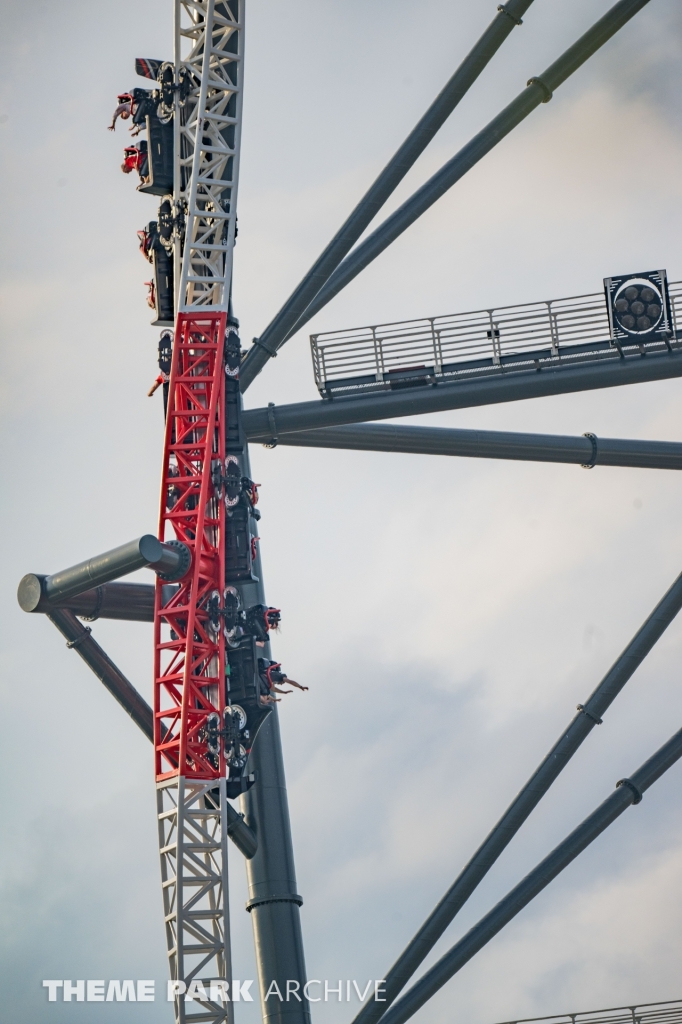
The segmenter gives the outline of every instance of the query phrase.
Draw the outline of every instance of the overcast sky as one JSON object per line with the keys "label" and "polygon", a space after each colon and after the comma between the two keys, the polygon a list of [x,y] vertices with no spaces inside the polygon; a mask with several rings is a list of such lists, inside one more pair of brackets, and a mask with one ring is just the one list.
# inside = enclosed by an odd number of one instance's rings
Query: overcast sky
{"label": "overcast sky", "polygon": [[[281,715],[309,977],[379,979],[681,568],[680,482],[674,473],[255,447],[251,459],[262,497],[262,543],[268,599],[284,611],[275,653],[288,673],[311,687],[284,700]],[[151,328],[135,231],[155,215],[155,199],[139,195],[119,169],[127,131],[106,132],[118,93],[135,86],[133,59],[171,57],[171,0],[4,3],[1,49],[3,390],[2,505],[2,916],[2,1017],[24,1023],[170,1020],[167,1004],[46,1005],[42,978],[166,978],[150,746],[47,620],[19,612],[14,591],[24,572],[52,572],[156,528],[163,404],[145,396],[156,374],[157,329]],[[316,398],[307,332],[599,291],[604,276],[659,267],[682,279],[681,9],[678,0],[653,0],[643,12],[290,342],[249,391],[247,407]],[[261,331],[494,14],[494,2],[447,0],[250,0],[247,17],[246,88],[234,302],[246,343]],[[478,1023],[680,997],[681,870],[680,766],[676,766],[419,1013],[424,1024]],[[682,621],[670,629],[439,944],[439,955],[682,724]],[[607,0],[538,0],[398,191],[388,210],[407,196],[608,8]],[[450,413],[420,420],[447,425],[682,441],[679,380]],[[102,621],[92,632],[148,700],[151,694],[152,627]],[[236,977],[256,977],[242,866],[236,851],[231,861]],[[314,1008],[321,1024],[348,1022],[356,1008],[331,1003]],[[239,1024],[255,1024],[256,1004],[240,1008]]]}

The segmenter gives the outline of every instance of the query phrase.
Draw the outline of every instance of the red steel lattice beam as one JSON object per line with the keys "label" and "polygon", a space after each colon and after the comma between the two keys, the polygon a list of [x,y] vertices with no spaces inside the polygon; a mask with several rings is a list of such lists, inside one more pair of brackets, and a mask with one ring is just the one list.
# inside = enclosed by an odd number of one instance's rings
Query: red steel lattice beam
{"label": "red steel lattice beam", "polygon": [[159,540],[178,539],[190,549],[192,557],[190,569],[167,604],[163,605],[162,580],[157,580],[155,606],[154,729],[156,781],[179,775],[195,779],[219,778],[225,775],[224,752],[211,753],[207,741],[207,719],[215,713],[222,729],[225,694],[225,641],[218,610],[222,608],[225,576],[225,506],[213,482],[211,473],[217,465],[220,474],[225,463],[224,394],[224,365],[225,313],[178,314],[169,387],[161,495]]}

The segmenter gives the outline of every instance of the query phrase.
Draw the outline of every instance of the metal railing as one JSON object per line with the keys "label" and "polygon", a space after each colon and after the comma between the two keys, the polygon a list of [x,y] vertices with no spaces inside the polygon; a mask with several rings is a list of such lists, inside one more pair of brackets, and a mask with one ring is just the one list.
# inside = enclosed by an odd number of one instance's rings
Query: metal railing
{"label": "metal railing", "polygon": [[504,1022],[504,1024],[560,1024],[682,1024],[682,1000],[672,1000],[667,1002],[644,1004],[637,1006],[616,1007],[593,1011],[560,1014],[556,1016],[521,1019]]}
{"label": "metal railing", "polygon": [[561,299],[315,334],[310,339],[316,384],[323,397],[350,391],[373,391],[524,368],[535,363],[537,369],[564,361],[619,357],[623,351],[660,350],[671,344],[677,349],[682,326],[682,282],[669,283],[673,322],[673,339],[626,343],[611,340],[605,294],[597,293]]}

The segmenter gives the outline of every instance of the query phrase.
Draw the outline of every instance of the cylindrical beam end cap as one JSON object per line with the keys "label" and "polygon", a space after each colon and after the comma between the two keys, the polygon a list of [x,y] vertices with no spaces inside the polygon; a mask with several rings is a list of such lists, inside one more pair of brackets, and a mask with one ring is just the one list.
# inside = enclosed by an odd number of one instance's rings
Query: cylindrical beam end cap
{"label": "cylindrical beam end cap", "polygon": [[149,534],[141,536],[137,543],[140,555],[145,558],[149,564],[158,562],[162,558],[164,547],[162,543],[154,536]]}
{"label": "cylindrical beam end cap", "polygon": [[18,588],[17,595],[18,602],[21,608],[26,612],[33,612],[37,610],[43,596],[42,581],[46,577],[34,574],[27,574],[21,580]]}
{"label": "cylindrical beam end cap", "polygon": [[167,582],[175,582],[183,578],[191,568],[192,560],[190,549],[183,543],[177,540],[171,540],[162,543],[158,542],[160,550],[158,556],[149,566],[161,579]]}

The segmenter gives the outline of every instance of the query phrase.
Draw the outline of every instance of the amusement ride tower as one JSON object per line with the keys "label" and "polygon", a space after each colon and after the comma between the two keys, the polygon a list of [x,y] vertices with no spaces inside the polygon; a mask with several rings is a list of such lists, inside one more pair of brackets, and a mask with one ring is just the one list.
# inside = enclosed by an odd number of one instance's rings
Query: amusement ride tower
{"label": "amusement ride tower", "polygon": [[[135,70],[155,85],[120,95],[117,115],[130,120],[148,137],[126,150],[124,169],[138,171],[141,192],[159,196],[159,216],[140,233],[141,250],[154,268],[149,297],[162,332],[159,354],[166,418],[158,531],[49,577],[30,574],[21,581],[18,600],[26,612],[45,612],[153,743],[164,917],[176,1022],[231,1022],[239,991],[232,979],[228,894],[228,839],[245,855],[264,1020],[308,1024],[310,1013],[275,692],[289,681],[269,649],[281,613],[266,603],[258,544],[258,490],[250,475],[248,443],[397,451],[674,469],[682,469],[682,444],[466,431],[368,422],[406,415],[682,376],[682,289],[660,269],[606,279],[603,294],[312,336],[313,358],[319,401],[243,411],[241,394],[288,339],[555,90],[639,11],[649,0],[621,0],[433,176],[362,242],[359,238],[509,34],[520,25],[533,0],[500,3],[491,24],[250,351],[242,352],[231,301],[244,81],[244,0],[174,0],[175,50],[172,62],[139,58]],[[578,713],[385,977],[385,1000],[366,1003],[357,1024],[402,1024],[682,755],[682,730],[618,787],[597,809],[401,997],[401,992],[439,938],[682,606],[682,581],[679,576]],[[151,709],[76,618],[145,620],[154,623],[154,701]],[[144,565],[156,573],[155,586],[114,582]],[[294,999],[267,998],[272,987]]]}

